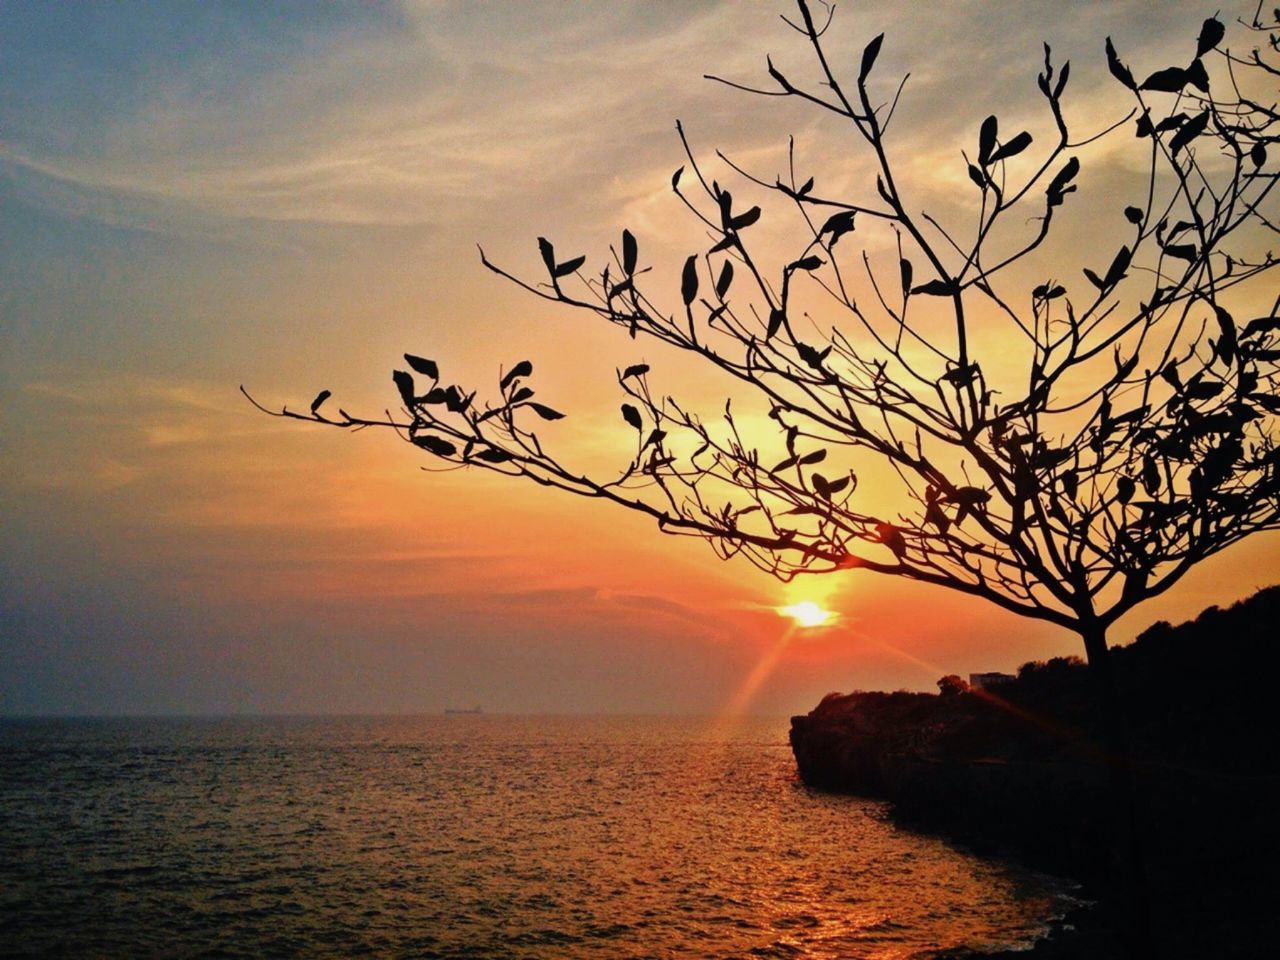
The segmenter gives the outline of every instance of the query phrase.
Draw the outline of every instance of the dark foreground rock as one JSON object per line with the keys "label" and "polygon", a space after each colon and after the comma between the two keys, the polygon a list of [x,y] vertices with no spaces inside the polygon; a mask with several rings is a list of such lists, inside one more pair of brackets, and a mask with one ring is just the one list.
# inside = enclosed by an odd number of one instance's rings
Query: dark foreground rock
{"label": "dark foreground rock", "polygon": [[[1124,926],[1115,832],[1115,796],[1103,761],[1092,685],[1082,664],[1070,658],[1023,666],[1016,680],[994,690],[933,694],[865,693],[827,696],[810,714],[792,718],[791,741],[800,775],[810,786],[889,799],[900,821],[960,840],[981,853],[1013,857],[1029,865],[1080,880],[1098,907],[1071,915],[1026,958],[1120,956],[1116,932]],[[1212,608],[1188,625],[1157,624],[1130,646],[1113,651],[1113,663],[1129,714],[1139,815],[1137,831],[1146,862],[1145,886],[1152,913],[1155,957],[1272,957],[1276,948],[1275,903],[1280,891],[1280,781],[1276,740],[1276,688],[1280,680],[1280,588],[1270,588],[1226,611]]]}

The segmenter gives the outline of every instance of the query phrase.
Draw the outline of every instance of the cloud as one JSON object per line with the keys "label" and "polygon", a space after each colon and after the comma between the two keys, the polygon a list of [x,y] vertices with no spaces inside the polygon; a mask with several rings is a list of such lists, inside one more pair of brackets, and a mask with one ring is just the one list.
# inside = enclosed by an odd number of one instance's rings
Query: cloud
{"label": "cloud", "polygon": [[625,130],[631,139],[655,98],[669,92],[672,71],[657,69],[664,59],[703,45],[712,16],[666,17],[639,42],[628,40],[628,23],[647,17],[642,8],[602,17],[550,17],[559,27],[533,36],[549,60],[534,58],[528,31],[492,32],[501,26],[491,9],[425,6],[399,31],[380,30],[348,37],[342,46],[323,34],[305,50],[286,48],[241,84],[238,97],[212,98],[197,80],[208,59],[162,65],[170,72],[121,96],[95,122],[98,135],[43,141],[36,136],[0,143],[0,159],[31,196],[64,212],[107,219],[128,206],[133,217],[161,221],[194,216],[372,225],[426,224],[482,203],[523,198],[532,186],[569,172],[576,178],[607,142],[614,157],[624,154],[611,130]]}
{"label": "cloud", "polygon": [[[133,54],[148,66],[104,101],[102,111],[62,136],[51,137],[19,110],[14,133],[0,143],[0,164],[29,200],[64,213],[157,230],[216,229],[223,220],[265,223],[318,223],[364,227],[501,222],[551,204],[596,223],[662,190],[680,154],[671,123],[683,116],[698,144],[719,146],[736,155],[783,146],[788,131],[815,138],[814,111],[729,91],[702,79],[704,72],[772,88],[762,64],[767,51],[804,83],[817,83],[804,41],[776,18],[782,6],[611,4],[466,5],[406,2],[392,14],[352,23],[315,14],[286,29],[247,12],[228,29],[199,20],[173,29],[193,31],[202,54],[185,60],[136,48]],[[1136,59],[1163,45],[1187,17],[1119,3],[1064,23],[1046,3],[1017,3],[958,8],[924,21],[903,8],[840,12],[827,38],[833,63],[855,63],[862,44],[878,30],[888,33],[875,94],[889,100],[898,77],[912,73],[900,110],[908,131],[894,146],[920,170],[955,170],[955,183],[964,186],[957,151],[982,113],[998,108],[1012,122],[1034,101],[1040,37],[1050,33],[1065,52],[1098,47],[1100,29],[1114,27]],[[860,183],[871,174],[845,150],[840,166]],[[823,133],[848,146],[852,132],[827,122]],[[1075,73],[1086,78],[1101,65],[1100,48]],[[1000,21],[1000,46],[992,45],[989,27]],[[242,72],[233,78],[219,56]]]}

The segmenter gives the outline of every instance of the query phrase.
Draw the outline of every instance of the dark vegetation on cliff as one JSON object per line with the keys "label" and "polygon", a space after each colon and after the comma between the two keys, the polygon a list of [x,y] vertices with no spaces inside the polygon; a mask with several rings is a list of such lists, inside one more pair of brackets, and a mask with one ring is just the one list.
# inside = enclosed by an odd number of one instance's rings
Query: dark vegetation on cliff
{"label": "dark vegetation on cliff", "polygon": [[[1148,860],[1151,897],[1163,956],[1253,957],[1274,946],[1263,927],[1280,887],[1274,876],[1280,851],[1280,757],[1276,745],[1276,686],[1280,676],[1280,586],[1271,587],[1225,610],[1214,607],[1180,627],[1158,622],[1129,645],[1110,652],[1128,718],[1139,798],[1141,840]],[[942,682],[942,694],[860,692],[828,695],[811,714],[793,718],[791,738],[801,776],[810,785],[891,799],[898,818],[964,839],[980,850],[1008,852],[1033,865],[1079,877],[1104,906],[1114,897],[1112,852],[1106,819],[1097,813],[1108,797],[1095,692],[1084,665],[1073,657],[1025,664],[1015,679],[987,692]]]}

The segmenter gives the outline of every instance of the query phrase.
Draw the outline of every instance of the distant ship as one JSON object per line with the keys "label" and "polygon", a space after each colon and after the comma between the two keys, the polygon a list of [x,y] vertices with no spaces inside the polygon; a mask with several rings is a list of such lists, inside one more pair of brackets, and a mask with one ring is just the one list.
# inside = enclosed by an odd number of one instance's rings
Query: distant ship
{"label": "distant ship", "polygon": [[447,715],[479,715],[483,712],[479,706],[470,709],[450,708],[446,708],[444,712]]}

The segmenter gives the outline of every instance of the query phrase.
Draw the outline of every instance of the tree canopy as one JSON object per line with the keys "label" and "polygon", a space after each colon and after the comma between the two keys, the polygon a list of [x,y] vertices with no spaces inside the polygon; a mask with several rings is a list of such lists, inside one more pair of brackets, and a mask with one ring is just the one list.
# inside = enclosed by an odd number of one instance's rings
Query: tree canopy
{"label": "tree canopy", "polygon": [[[907,82],[876,71],[885,36],[867,42],[855,70],[840,71],[826,55],[831,16],[800,0],[787,23],[808,47],[818,80],[802,84],[769,61],[759,85],[712,77],[745,94],[797,99],[844,125],[874,172],[854,190],[837,191],[802,170],[804,146],[789,141],[787,170],[767,175],[725,157],[701,158],[677,124],[687,160],[670,181],[699,235],[676,280],[648,268],[638,236],[626,229],[605,257],[565,256],[550,239],[538,238],[542,276],[531,278],[481,255],[486,266],[535,295],[689,354],[738,382],[767,412],[772,438],[743,429],[731,401],[713,419],[652,387],[647,362],[620,368],[618,429],[634,434],[634,454],[612,476],[587,475],[565,460],[543,428],[565,414],[535,394],[530,360],[508,367],[489,396],[450,380],[438,361],[409,353],[393,377],[401,409],[376,417],[352,416],[321,391],[306,413],[283,408],[282,415],[345,428],[384,427],[444,463],[498,472],[647,514],[667,533],[705,538],[723,558],[741,556],[777,577],[858,569],[934,583],[1100,638],[1108,625],[1143,600],[1170,587],[1196,563],[1256,532],[1280,527],[1280,393],[1280,301],[1273,282],[1280,119],[1275,102],[1280,11],[1230,25],[1211,16],[1166,63],[1133,64],[1107,38],[1100,46],[1115,92],[1111,117],[1082,132],[1068,124],[1069,70],[1045,45],[1036,80],[1048,138],[988,116],[955,153],[963,223],[918,209],[890,135]],[[1139,189],[1120,197],[1082,188],[1090,146],[1111,143],[1142,171]],[[1062,250],[1050,237],[1070,217],[1119,223],[1125,234],[1113,247]],[[901,507],[890,514],[868,503],[858,479],[865,458],[890,466],[900,485]],[[780,259],[756,239],[765,220],[786,216],[796,232],[790,253]]]}

